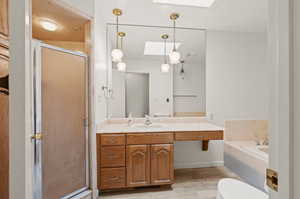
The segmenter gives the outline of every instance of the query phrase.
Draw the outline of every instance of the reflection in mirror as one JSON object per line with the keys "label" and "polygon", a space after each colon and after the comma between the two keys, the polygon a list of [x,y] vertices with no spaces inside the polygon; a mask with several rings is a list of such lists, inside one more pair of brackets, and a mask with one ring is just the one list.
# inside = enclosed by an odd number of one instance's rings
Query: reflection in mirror
{"label": "reflection in mirror", "polygon": [[[205,66],[206,44],[206,31],[202,29],[184,28],[176,28],[176,46],[177,50],[181,55],[180,63],[171,66],[168,55],[173,51],[173,29],[170,27],[160,27],[136,25],[119,25],[119,31],[123,32],[127,35],[122,40],[122,52],[125,54],[122,60],[126,65],[125,71],[118,68],[118,63],[113,62],[110,55],[111,50],[116,46],[116,28],[115,24],[108,24],[107,32],[108,38],[108,44],[107,53],[109,67],[108,76],[108,87],[113,90],[113,94],[107,101],[108,118],[143,117],[148,114],[152,117],[172,117],[205,116]],[[169,70],[164,70],[162,67],[165,63],[170,64]],[[163,35],[170,36],[164,41]]]}
{"label": "reflection in mirror", "polygon": [[125,75],[125,91],[126,99],[125,97],[126,105],[126,117],[134,117],[138,118],[143,117],[146,115],[149,115],[149,74],[147,73],[140,73],[126,72]]}

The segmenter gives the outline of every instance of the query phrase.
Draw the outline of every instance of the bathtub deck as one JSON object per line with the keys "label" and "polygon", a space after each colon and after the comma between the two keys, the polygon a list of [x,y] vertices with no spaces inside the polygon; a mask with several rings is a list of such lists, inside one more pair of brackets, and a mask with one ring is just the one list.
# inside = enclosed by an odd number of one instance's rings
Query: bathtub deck
{"label": "bathtub deck", "polygon": [[265,177],[265,172],[268,167],[268,155],[264,152],[256,149],[256,145],[250,142],[230,142],[224,141],[224,149],[225,153],[224,156],[224,160],[225,166],[238,175],[247,183],[263,191],[264,191]]}
{"label": "bathtub deck", "polygon": [[114,193],[105,193],[101,194],[101,198],[106,199],[184,199],[215,199],[217,194],[217,184],[220,179],[225,178],[234,178],[239,179],[236,175],[231,172],[223,167],[216,167],[214,168],[185,169],[175,170],[175,184],[172,185],[172,189],[149,188],[139,189],[133,192],[126,192],[126,191]]}

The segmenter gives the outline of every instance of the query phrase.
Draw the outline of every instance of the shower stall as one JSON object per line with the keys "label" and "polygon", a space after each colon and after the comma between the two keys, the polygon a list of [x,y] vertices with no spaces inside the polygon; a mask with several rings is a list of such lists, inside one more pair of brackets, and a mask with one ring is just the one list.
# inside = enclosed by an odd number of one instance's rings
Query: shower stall
{"label": "shower stall", "polygon": [[48,45],[35,40],[33,49],[34,61],[34,80],[33,84],[34,96],[34,128],[35,133],[33,139],[35,143],[34,178],[34,195],[35,199],[68,199],[88,189],[89,185],[88,148],[88,127],[87,123],[88,119],[88,80],[87,68],[88,59],[85,54],[71,51]]}

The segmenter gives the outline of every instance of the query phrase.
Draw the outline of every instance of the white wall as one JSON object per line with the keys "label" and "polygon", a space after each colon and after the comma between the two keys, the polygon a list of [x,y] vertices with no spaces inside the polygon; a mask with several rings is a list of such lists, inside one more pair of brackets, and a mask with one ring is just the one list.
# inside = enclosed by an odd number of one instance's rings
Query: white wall
{"label": "white wall", "polygon": [[[268,119],[268,113],[269,91],[268,82],[268,70],[266,66],[266,48],[267,42],[266,38],[263,34],[249,33],[217,32],[208,32],[207,36],[206,79],[206,111],[213,114],[215,123],[223,125],[224,120],[229,119]],[[180,168],[210,166],[217,166],[223,164],[223,141],[210,141],[209,152],[202,152],[200,143],[194,142],[187,143],[183,142],[178,142],[175,146],[175,167]],[[185,154],[193,154],[191,157]]]}
{"label": "white wall", "polygon": [[[201,63],[189,63],[188,61],[184,65],[185,74],[183,79],[181,75],[180,76],[181,65],[176,66],[174,70],[173,80],[174,93],[175,97],[174,98],[174,112],[205,112],[206,108],[206,104],[205,83],[206,79],[205,78],[205,59],[203,59]],[[176,95],[192,95],[196,97],[176,97]]]}
{"label": "white wall", "polygon": [[244,33],[208,32],[207,51],[206,83],[207,97],[206,99],[208,116],[212,118],[218,124],[223,125],[225,120],[236,119],[268,119],[269,90],[269,71],[266,63],[267,39],[265,34],[261,33]]}
{"label": "white wall", "polygon": [[106,39],[106,23],[104,20],[103,13],[101,9],[102,7],[102,1],[95,1],[95,8],[99,9],[95,9],[94,30],[94,34],[95,34],[94,38],[95,62],[95,72],[94,76],[95,80],[95,88],[94,88],[96,100],[95,110],[96,114],[96,124],[98,124],[106,118],[107,114],[107,110],[106,101],[102,87],[107,85],[107,68]]}

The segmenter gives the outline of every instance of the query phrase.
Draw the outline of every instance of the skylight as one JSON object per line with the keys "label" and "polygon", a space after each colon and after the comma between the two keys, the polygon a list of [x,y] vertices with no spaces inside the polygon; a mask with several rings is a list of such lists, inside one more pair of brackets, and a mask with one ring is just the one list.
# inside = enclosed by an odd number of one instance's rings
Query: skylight
{"label": "skylight", "polygon": [[215,1],[216,0],[153,0],[154,3],[166,4],[182,6],[190,6],[201,7],[205,7],[207,8],[211,6]]}
{"label": "skylight", "polygon": [[[164,42],[157,42],[147,41],[145,44],[144,55],[156,55],[163,56],[164,54]],[[166,48],[167,56],[173,49],[173,43],[171,42],[167,42]],[[181,45],[181,43],[176,43],[176,49],[178,49]]]}

